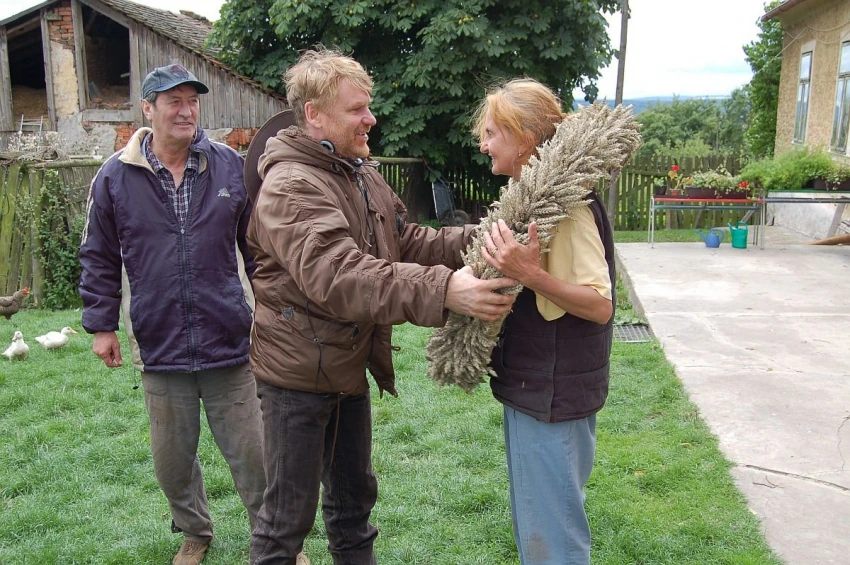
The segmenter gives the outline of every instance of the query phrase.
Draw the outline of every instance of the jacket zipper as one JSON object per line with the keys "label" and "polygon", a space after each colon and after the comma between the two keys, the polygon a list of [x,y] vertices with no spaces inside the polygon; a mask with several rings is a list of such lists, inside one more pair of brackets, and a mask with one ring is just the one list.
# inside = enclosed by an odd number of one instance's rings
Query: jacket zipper
{"label": "jacket zipper", "polygon": [[[183,285],[184,304],[186,305],[186,312],[185,316],[187,329],[189,335],[188,352],[191,371],[199,370],[197,359],[197,340],[193,320],[193,304],[191,286],[189,279],[188,257],[186,228],[191,212],[191,200],[182,223],[174,208],[174,204],[163,190],[164,202],[180,232],[180,263]],[[161,187],[158,177],[154,174],[157,184]],[[198,185],[199,177],[195,182],[195,189]]]}
{"label": "jacket zipper", "polygon": [[370,217],[370,211],[368,193],[362,179],[362,175],[359,171],[355,171],[354,173],[357,184],[363,198],[365,211],[364,214],[364,222],[365,232],[364,237],[369,248],[370,254],[374,255],[378,251],[374,248],[375,240],[374,231],[372,227],[372,223]]}

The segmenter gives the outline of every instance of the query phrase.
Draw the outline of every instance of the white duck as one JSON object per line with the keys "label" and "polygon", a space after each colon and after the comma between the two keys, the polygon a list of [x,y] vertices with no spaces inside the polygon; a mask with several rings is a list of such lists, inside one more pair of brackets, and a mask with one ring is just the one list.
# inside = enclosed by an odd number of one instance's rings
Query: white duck
{"label": "white duck", "polygon": [[13,336],[11,344],[4,352],[3,355],[7,357],[10,361],[18,359],[19,360],[25,360],[29,351],[29,346],[24,341],[22,332],[16,331]]}
{"label": "white duck", "polygon": [[40,343],[45,349],[58,349],[64,346],[68,343],[70,334],[76,334],[77,332],[70,327],[66,326],[59,331],[60,332],[52,331],[44,335],[35,337],[36,341]]}

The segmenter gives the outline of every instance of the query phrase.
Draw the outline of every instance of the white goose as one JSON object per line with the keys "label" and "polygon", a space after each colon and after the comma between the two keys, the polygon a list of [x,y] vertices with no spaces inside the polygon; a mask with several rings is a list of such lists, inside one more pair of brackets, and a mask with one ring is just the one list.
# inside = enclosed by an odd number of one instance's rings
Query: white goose
{"label": "white goose", "polygon": [[11,344],[4,352],[3,355],[7,357],[10,361],[15,360],[25,360],[29,351],[29,346],[24,341],[22,332],[16,331],[13,336]]}
{"label": "white goose", "polygon": [[36,341],[42,345],[46,349],[58,349],[64,346],[68,343],[70,334],[76,334],[77,332],[70,327],[66,326],[59,331],[60,332],[52,331],[44,335],[35,337]]}

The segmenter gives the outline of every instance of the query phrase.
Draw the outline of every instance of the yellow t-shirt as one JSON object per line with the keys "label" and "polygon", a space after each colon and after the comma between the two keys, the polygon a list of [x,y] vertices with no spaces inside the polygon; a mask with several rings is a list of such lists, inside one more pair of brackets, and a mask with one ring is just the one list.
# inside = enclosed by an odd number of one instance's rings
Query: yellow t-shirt
{"label": "yellow t-shirt", "polygon": [[[573,219],[566,219],[557,226],[556,234],[549,243],[549,252],[544,254],[541,259],[541,267],[554,277],[565,282],[592,287],[602,296],[610,300],[612,296],[612,285],[605,256],[605,251],[590,206],[583,206],[573,211]],[[548,322],[557,319],[564,315],[565,311],[538,293],[536,300],[538,311]]]}

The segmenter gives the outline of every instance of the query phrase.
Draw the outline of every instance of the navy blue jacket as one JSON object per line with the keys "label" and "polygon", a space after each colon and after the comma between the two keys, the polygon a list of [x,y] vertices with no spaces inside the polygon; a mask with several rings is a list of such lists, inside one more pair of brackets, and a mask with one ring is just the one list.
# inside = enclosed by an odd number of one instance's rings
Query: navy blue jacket
{"label": "navy blue jacket", "polygon": [[121,310],[135,368],[141,371],[195,371],[227,367],[247,362],[254,301],[249,278],[256,267],[244,240],[251,209],[244,186],[242,158],[228,146],[210,141],[200,128],[191,149],[201,152],[200,168],[182,230],[173,206],[141,150],[141,142],[150,129],[144,127],[136,132],[125,149],[108,158],[93,180],[87,202],[86,219],[79,256],[83,268],[79,289],[83,302],[83,327],[90,333],[118,330]]}

